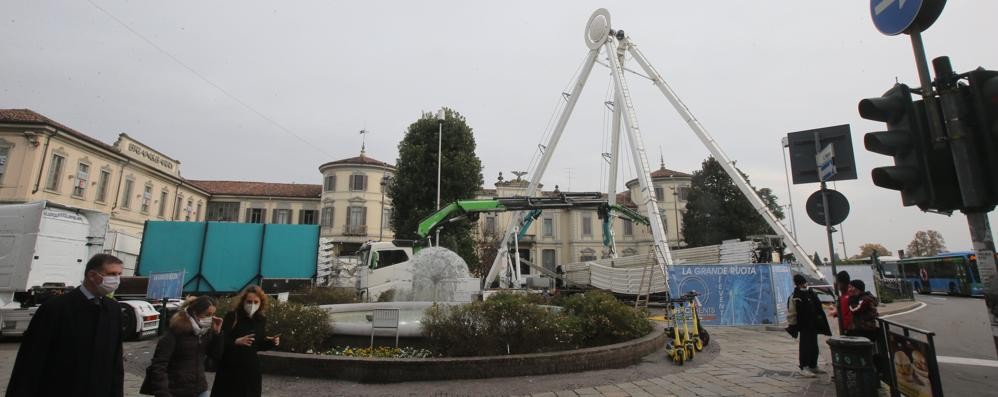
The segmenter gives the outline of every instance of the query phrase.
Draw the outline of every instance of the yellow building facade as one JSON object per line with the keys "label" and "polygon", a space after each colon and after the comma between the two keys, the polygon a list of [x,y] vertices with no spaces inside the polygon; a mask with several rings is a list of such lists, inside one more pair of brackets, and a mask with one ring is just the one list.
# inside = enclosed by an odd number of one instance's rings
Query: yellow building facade
{"label": "yellow building facade", "polygon": [[340,252],[349,254],[366,241],[390,241],[395,237],[389,223],[392,209],[391,200],[385,194],[386,185],[395,172],[395,166],[367,156],[363,149],[359,156],[325,163],[318,168],[323,177],[320,222],[323,237],[330,238]]}

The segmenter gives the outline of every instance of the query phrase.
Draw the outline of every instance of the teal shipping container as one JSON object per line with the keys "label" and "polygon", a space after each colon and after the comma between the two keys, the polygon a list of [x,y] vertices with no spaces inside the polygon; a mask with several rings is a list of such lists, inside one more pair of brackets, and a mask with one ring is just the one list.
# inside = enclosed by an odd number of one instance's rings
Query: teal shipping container
{"label": "teal shipping container", "polygon": [[136,272],[138,276],[147,276],[152,273],[169,272],[185,270],[184,293],[224,293],[237,292],[250,285],[261,285],[265,279],[315,279],[318,252],[319,227],[315,225],[263,224],[216,222],[185,222],[147,221],[145,227]]}

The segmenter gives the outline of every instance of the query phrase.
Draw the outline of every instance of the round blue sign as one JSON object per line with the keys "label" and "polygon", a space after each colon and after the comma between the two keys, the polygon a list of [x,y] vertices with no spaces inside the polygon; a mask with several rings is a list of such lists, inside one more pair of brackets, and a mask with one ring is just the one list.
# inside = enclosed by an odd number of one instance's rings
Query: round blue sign
{"label": "round blue sign", "polygon": [[870,5],[871,16],[876,27],[880,32],[886,35],[896,35],[905,32],[916,19],[918,16],[923,4],[923,0],[871,0]]}

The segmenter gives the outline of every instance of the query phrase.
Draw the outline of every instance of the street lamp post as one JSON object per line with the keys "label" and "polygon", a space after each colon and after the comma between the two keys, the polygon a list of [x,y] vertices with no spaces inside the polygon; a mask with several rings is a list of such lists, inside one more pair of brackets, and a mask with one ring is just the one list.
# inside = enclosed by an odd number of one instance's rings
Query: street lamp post
{"label": "street lamp post", "polygon": [[[442,126],[446,117],[446,113],[445,109],[440,109],[436,115],[438,122],[438,162],[437,185],[436,210],[439,211],[441,207],[441,180],[442,158]],[[440,247],[440,228],[437,228],[435,237],[437,246]]]}
{"label": "street lamp post", "polygon": [[380,184],[381,188],[381,223],[379,229],[379,242],[383,240],[383,230],[385,221],[384,217],[385,211],[384,212],[385,205],[384,207],[385,192],[389,183],[391,177],[387,174],[383,174]]}

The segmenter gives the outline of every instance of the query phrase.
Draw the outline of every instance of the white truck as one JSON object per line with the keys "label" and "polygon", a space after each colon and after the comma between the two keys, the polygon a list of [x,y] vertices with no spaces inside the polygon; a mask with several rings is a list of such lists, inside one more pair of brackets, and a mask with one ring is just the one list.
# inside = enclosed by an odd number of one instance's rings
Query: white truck
{"label": "white truck", "polygon": [[[414,270],[413,265],[413,248],[410,242],[398,240],[393,242],[366,242],[358,251],[360,258],[357,269],[352,273],[356,276],[355,285],[364,295],[364,300],[373,302],[383,298],[382,294],[388,291],[393,291],[397,294],[413,289]],[[452,284],[455,288],[454,301],[463,302],[469,302],[475,299],[480,292],[480,279],[472,277],[445,279],[444,282]]]}
{"label": "white truck", "polygon": [[[64,292],[78,285],[82,281],[86,261],[96,253],[116,251],[115,247],[105,248],[105,239],[109,215],[99,212],[65,207],[43,201],[24,204],[0,204],[0,336],[20,336],[27,328],[29,322],[40,304],[53,295]],[[159,314],[150,303],[138,300],[125,300],[120,302],[122,307],[123,331],[126,338],[131,339],[155,334],[159,325]]]}

